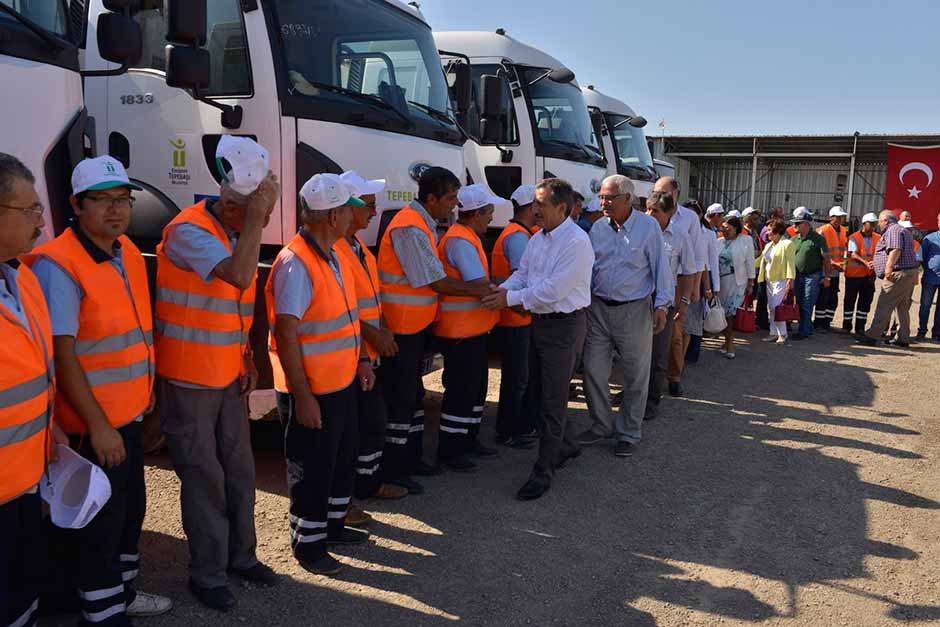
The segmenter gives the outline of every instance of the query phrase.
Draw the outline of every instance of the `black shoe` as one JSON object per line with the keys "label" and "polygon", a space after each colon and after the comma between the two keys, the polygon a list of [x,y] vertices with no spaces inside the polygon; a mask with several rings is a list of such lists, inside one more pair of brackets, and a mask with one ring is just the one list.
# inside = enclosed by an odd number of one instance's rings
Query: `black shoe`
{"label": "black shoe", "polygon": [[918,332],[915,337],[916,340],[920,340],[921,341],[926,340],[926,332]]}
{"label": "black shoe", "polygon": [[561,457],[561,459],[556,464],[555,469],[561,469],[566,465],[568,461],[580,457],[582,453],[582,449],[578,448],[580,449],[575,449],[569,453]]}
{"label": "black shoe", "polygon": [[468,452],[468,455],[479,458],[488,458],[498,456],[499,452],[496,448],[487,447],[478,441],[475,441]]}
{"label": "black shoe", "polygon": [[314,574],[328,576],[333,576],[339,573],[343,565],[331,555],[327,553],[323,556],[315,560],[306,560],[299,557],[296,558],[301,567]]}
{"label": "black shoe", "polygon": [[791,336],[791,340],[794,341],[800,341],[805,340],[809,338],[810,337],[804,334],[798,333]]}
{"label": "black shoe", "polygon": [[611,395],[610,396],[611,407],[617,407],[622,406],[624,398],[624,392],[619,392]]}
{"label": "black shoe", "polygon": [[370,532],[349,526],[345,526],[337,535],[332,536],[328,536],[326,542],[327,546],[342,545],[352,545],[361,544],[367,541],[370,536]]}
{"label": "black shoe", "polygon": [[818,326],[814,327],[814,330],[819,333],[828,333],[830,329],[829,328],[828,326]]}
{"label": "black shoe", "polygon": [[615,446],[614,453],[616,457],[629,457],[633,455],[633,444],[629,442],[625,441],[619,441]]}
{"label": "black shoe", "polygon": [[424,461],[420,461],[415,470],[414,474],[427,477],[440,475],[444,472],[440,465],[434,465],[428,464]]}
{"label": "black shoe", "polygon": [[940,336],[932,336],[932,341],[939,342],[940,342]]}
{"label": "black shoe", "polygon": [[443,465],[456,472],[463,473],[475,473],[478,469],[478,465],[471,460],[465,455],[459,455],[446,459],[442,459]]}
{"label": "black shoe", "polygon": [[189,583],[189,589],[203,605],[212,609],[222,612],[226,612],[236,605],[236,599],[228,587],[224,585],[210,588],[203,587],[190,580]]}
{"label": "black shoe", "polygon": [[509,436],[507,437],[498,437],[495,442],[500,445],[515,449],[522,450],[530,449],[535,445],[532,439],[526,439],[521,436]]}
{"label": "black shoe", "polygon": [[409,495],[416,495],[425,493],[423,485],[414,480],[409,477],[401,477],[403,478],[389,479],[387,482],[407,489]]}
{"label": "black shoe", "polygon": [[855,342],[868,346],[876,346],[878,341],[866,335],[860,335],[855,338]]}
{"label": "black shoe", "polygon": [[237,576],[246,581],[263,585],[273,585],[277,583],[279,579],[278,575],[268,566],[260,562],[249,568],[245,569],[228,568],[228,572]]}
{"label": "black shoe", "polygon": [[533,428],[533,429],[516,437],[520,439],[528,439],[533,440],[541,438],[541,431],[537,428]]}
{"label": "black shoe", "polygon": [[680,382],[669,382],[668,386],[669,394],[674,397],[682,397],[684,394],[683,388],[681,386]]}
{"label": "black shoe", "polygon": [[533,479],[529,479],[518,491],[516,497],[518,500],[525,501],[534,500],[539,498],[549,490],[550,485],[537,481]]}
{"label": "black shoe", "polygon": [[910,348],[910,342],[902,341],[898,339],[887,340],[886,344],[890,346],[898,347],[903,348]]}

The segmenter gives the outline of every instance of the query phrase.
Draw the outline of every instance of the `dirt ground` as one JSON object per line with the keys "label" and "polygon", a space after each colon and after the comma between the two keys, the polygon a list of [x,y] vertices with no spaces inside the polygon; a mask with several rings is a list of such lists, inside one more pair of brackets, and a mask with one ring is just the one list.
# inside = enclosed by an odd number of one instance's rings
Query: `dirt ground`
{"label": "dirt ground", "polygon": [[[149,506],[142,543],[141,589],[171,596],[177,606],[165,617],[137,621],[146,626],[261,625],[614,625],[675,627],[688,625],[875,626],[940,621],[940,467],[937,452],[940,441],[940,343],[920,343],[910,350],[860,347],[845,335],[833,333],[781,348],[745,336],[732,363],[717,354],[717,341],[707,341],[700,363],[689,368],[685,381],[687,398],[666,398],[662,417],[645,425],[643,441],[634,458],[616,459],[607,446],[595,446],[559,472],[549,494],[536,502],[520,503],[513,498],[534,461],[534,451],[505,450],[474,475],[447,474],[425,480],[426,494],[397,502],[365,504],[376,519],[368,545],[336,551],[347,568],[335,579],[312,576],[290,557],[284,472],[275,424],[257,427],[258,502],[256,512],[260,558],[284,576],[280,586],[266,589],[234,584],[238,605],[229,615],[202,608],[186,590],[187,549],[180,521],[177,480],[165,455],[151,456],[147,470]],[[491,370],[484,440],[489,440],[497,403],[498,370]],[[585,403],[574,401],[570,408],[574,419],[586,421]],[[436,412],[440,395],[430,395],[429,414]],[[428,389],[439,390],[439,376],[427,377]],[[71,624],[64,617],[45,624]]]}

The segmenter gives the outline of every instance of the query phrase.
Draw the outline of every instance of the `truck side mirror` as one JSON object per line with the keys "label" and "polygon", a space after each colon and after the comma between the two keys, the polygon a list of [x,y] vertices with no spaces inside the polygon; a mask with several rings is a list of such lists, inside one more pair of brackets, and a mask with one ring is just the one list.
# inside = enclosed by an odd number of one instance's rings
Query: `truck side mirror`
{"label": "truck side mirror", "polygon": [[168,86],[186,89],[199,89],[208,87],[210,83],[210,53],[202,48],[183,47],[168,45],[166,49],[166,82]]}
{"label": "truck side mirror", "polygon": [[554,82],[566,84],[574,81],[575,75],[572,71],[566,68],[554,69],[548,74],[548,78]]}
{"label": "truck side mirror", "polygon": [[101,13],[97,21],[97,42],[100,56],[105,60],[127,66],[136,63],[140,58],[142,51],[142,35],[140,27],[134,20],[118,13]]}
{"label": "truck side mirror", "polygon": [[455,65],[449,70],[452,77],[451,91],[455,100],[456,112],[459,115],[465,114],[470,109],[472,94],[472,83],[471,68],[468,64],[460,63]]}
{"label": "truck side mirror", "polygon": [[166,19],[167,29],[166,40],[171,42],[196,46],[204,46],[207,40],[207,12],[205,0],[168,0]]}
{"label": "truck side mirror", "polygon": [[635,116],[630,119],[629,124],[636,128],[642,128],[646,126],[648,122],[643,116]]}

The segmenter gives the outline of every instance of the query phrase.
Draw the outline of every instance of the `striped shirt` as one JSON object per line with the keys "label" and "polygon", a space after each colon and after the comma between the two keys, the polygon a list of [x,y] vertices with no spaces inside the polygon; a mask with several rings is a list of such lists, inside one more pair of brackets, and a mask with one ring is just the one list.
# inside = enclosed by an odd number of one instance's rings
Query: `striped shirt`
{"label": "striped shirt", "polygon": [[873,262],[875,271],[878,278],[884,278],[888,252],[897,248],[901,251],[900,256],[892,270],[896,271],[916,268],[918,264],[914,247],[913,238],[910,232],[896,223],[891,223],[882,235],[875,249]]}

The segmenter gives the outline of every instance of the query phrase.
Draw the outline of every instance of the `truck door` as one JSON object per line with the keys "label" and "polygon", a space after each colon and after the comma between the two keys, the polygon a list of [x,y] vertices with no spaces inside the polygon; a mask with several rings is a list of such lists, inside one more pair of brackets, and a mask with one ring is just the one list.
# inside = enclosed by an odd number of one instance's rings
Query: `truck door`
{"label": "truck door", "polygon": [[[219,109],[192,98],[188,91],[167,86],[165,79],[166,13],[165,0],[144,0],[134,18],[141,26],[143,33],[143,52],[138,66],[122,76],[89,79],[89,83],[105,80],[89,89],[105,100],[106,124],[98,129],[98,151],[106,151],[124,162],[131,177],[146,190],[138,194],[130,234],[146,248],[160,239],[161,228],[180,211],[205,197],[218,195],[219,179],[214,157],[216,144],[223,133],[250,136],[270,150],[272,170],[282,179],[280,116],[270,48],[261,8],[243,12],[241,0],[213,0],[207,3],[207,48],[211,56],[210,87],[200,95],[243,109],[242,124],[236,129],[223,128]],[[282,244],[284,238],[280,201],[264,234],[263,243]]]}

